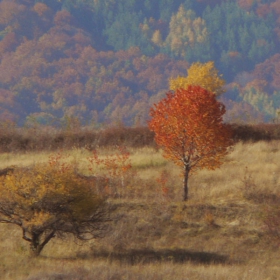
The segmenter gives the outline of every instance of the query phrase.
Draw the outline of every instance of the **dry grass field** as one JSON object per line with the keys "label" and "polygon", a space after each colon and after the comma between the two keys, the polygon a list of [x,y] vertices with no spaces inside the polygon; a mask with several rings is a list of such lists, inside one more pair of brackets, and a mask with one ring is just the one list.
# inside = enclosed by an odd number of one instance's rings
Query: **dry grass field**
{"label": "dry grass field", "polygon": [[[267,142],[261,141],[254,143],[237,143],[227,157],[221,168],[214,171],[201,170],[190,178],[190,198],[188,202],[182,203],[182,179],[178,168],[162,157],[161,152],[151,147],[137,148],[130,148],[132,167],[132,171],[126,178],[121,197],[109,198],[109,203],[113,205],[113,218],[112,229],[105,238],[84,243],[80,243],[70,237],[65,240],[53,239],[44,249],[39,258],[28,258],[28,243],[21,238],[21,231],[14,225],[0,224],[0,279],[27,280],[89,279],[168,279],[184,279],[251,280],[280,279],[280,255],[279,242],[269,233],[265,224],[265,216],[274,205],[280,204],[280,140]],[[0,169],[12,165],[28,166],[37,162],[47,162],[51,152],[30,152],[26,153],[0,153]],[[80,173],[88,175],[86,158],[91,155],[87,149],[73,149],[63,152],[69,154],[69,160],[78,163]],[[115,152],[107,148],[100,151],[101,157]],[[103,172],[97,168],[95,172]]]}

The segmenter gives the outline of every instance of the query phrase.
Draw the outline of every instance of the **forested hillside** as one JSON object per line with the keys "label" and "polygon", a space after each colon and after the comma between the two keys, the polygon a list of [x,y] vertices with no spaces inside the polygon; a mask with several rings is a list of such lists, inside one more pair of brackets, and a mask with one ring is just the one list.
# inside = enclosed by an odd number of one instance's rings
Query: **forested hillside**
{"label": "forested hillside", "polygon": [[111,123],[122,122],[128,125],[145,124],[151,106],[165,95],[169,88],[169,79],[178,75],[185,76],[191,63],[213,61],[227,83],[227,92],[218,98],[226,105],[227,110],[226,121],[268,122],[277,121],[280,107],[280,0],[175,0],[37,0],[1,0],[0,8],[0,118],[3,123],[10,119],[20,125],[27,124],[60,124],[77,121],[86,124]]}

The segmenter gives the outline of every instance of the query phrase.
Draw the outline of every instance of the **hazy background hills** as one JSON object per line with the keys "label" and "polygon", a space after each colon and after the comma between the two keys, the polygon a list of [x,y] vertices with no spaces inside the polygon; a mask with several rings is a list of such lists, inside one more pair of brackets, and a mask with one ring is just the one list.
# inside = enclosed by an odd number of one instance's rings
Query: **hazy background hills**
{"label": "hazy background hills", "polygon": [[12,120],[19,124],[60,124],[77,121],[86,124],[111,123],[124,123],[128,125],[141,125],[146,123],[151,105],[165,96],[169,78],[185,74],[191,63],[213,61],[227,82],[227,92],[220,98],[227,106],[226,121],[267,122],[277,121],[280,105],[280,0],[240,0],[236,1],[210,0],[92,0],[2,0],[0,6],[0,121]]}

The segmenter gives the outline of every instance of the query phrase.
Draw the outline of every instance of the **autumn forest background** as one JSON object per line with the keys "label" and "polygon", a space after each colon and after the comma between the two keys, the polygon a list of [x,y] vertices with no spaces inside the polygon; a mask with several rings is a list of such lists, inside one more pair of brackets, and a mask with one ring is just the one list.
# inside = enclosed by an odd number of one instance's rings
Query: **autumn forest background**
{"label": "autumn forest background", "polygon": [[150,107],[164,97],[169,88],[169,79],[179,75],[186,76],[188,67],[194,62],[203,62],[214,61],[216,67],[226,81],[226,93],[219,97],[228,109],[224,120],[232,122],[277,122],[280,104],[280,56],[279,52],[280,40],[280,0],[240,0],[236,1],[210,0],[166,0],[152,1],[124,0],[120,1],[112,0],[2,0],[0,5],[0,118],[2,122],[12,121],[18,125],[63,125],[69,121],[87,125],[94,125],[123,123],[127,125],[145,125],[148,118]]}

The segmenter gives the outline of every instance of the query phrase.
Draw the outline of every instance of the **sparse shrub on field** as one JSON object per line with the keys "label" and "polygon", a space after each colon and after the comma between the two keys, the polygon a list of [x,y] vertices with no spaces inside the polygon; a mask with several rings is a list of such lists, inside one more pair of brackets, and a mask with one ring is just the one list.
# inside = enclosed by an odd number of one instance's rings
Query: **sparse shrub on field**
{"label": "sparse shrub on field", "polygon": [[215,219],[213,214],[208,208],[205,212],[204,217],[205,223],[209,226],[213,226],[217,225],[215,223]]}
{"label": "sparse shrub on field", "polygon": [[89,163],[88,168],[91,173],[97,168],[107,183],[105,187],[105,194],[115,197],[123,197],[127,195],[130,190],[128,190],[134,187],[129,185],[132,181],[131,179],[136,177],[136,172],[132,170],[132,166],[130,157],[130,153],[123,147],[117,147],[117,151],[113,154],[107,155],[104,157],[99,156],[97,150],[92,151],[92,156],[88,157],[87,159]]}
{"label": "sparse shrub on field", "polygon": [[107,228],[106,223],[108,220],[108,209],[104,198],[95,194],[94,190],[87,180],[76,173],[75,166],[64,161],[62,155],[60,154],[51,157],[49,163],[45,164],[36,164],[28,168],[15,168],[11,171],[0,177],[0,222],[14,224],[22,228],[22,238],[30,243],[31,255],[38,256],[44,247],[52,238],[57,237],[61,238],[68,234],[73,234],[77,239],[84,240],[102,236]]}
{"label": "sparse shrub on field", "polygon": [[158,193],[162,195],[163,198],[168,200],[169,199],[174,199],[175,193],[174,195],[174,190],[175,189],[171,188],[170,183],[169,185],[171,175],[169,171],[165,169],[160,173],[159,177],[156,178],[156,182],[157,182],[159,186],[158,191]]}

